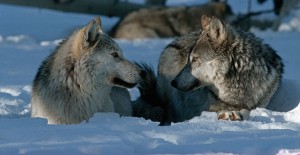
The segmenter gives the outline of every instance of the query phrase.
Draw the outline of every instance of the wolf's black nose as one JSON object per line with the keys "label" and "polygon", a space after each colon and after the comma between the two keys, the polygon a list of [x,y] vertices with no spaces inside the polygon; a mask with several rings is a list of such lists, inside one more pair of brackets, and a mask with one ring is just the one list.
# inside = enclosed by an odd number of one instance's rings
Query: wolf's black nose
{"label": "wolf's black nose", "polygon": [[172,80],[171,83],[172,86],[176,88],[177,88],[177,84],[176,80]]}
{"label": "wolf's black nose", "polygon": [[142,70],[141,70],[139,74],[140,74],[141,78],[144,78],[142,79],[146,78],[146,71]]}

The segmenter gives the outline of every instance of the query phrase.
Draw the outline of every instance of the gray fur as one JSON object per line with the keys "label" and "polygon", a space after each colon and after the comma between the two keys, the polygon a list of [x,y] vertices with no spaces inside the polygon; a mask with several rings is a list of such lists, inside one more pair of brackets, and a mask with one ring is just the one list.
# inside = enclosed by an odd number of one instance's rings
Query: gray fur
{"label": "gray fur", "polygon": [[[208,109],[209,105],[209,94],[207,88],[201,88],[195,91],[191,92],[183,92],[171,86],[171,82],[177,75],[187,62],[189,53],[193,47],[198,36],[200,32],[195,32],[183,36],[178,38],[168,45],[162,53],[159,60],[158,73],[156,89],[151,88],[149,91],[149,87],[145,87],[141,90],[145,92],[145,93],[141,93],[141,97],[136,100],[135,103],[140,106],[141,111],[136,110],[139,115],[138,116],[153,120],[158,120],[161,122],[179,122],[193,118],[195,116],[199,116],[204,109]],[[154,91],[158,94],[154,96],[151,101],[150,101],[142,96],[147,96],[146,92]],[[156,79],[150,78],[145,78],[150,80],[146,81],[142,81],[150,83],[156,82]],[[154,76],[153,71],[145,70],[147,72],[147,76]],[[154,99],[158,103],[152,103]],[[164,114],[161,114],[161,112],[163,108]],[[156,106],[155,104],[160,104],[160,106]],[[162,116],[164,118],[159,118]]]}
{"label": "gray fur", "polygon": [[270,100],[277,90],[280,83],[284,67],[281,59],[272,48],[250,33],[238,30],[229,25],[225,24],[217,18],[213,17],[202,16],[202,31],[185,35],[177,39],[168,46],[161,55],[158,68],[157,89],[161,103],[168,105],[166,121],[171,122],[183,121],[191,118],[200,115],[203,110],[207,110],[219,112],[219,120],[225,113],[232,113],[234,117],[238,120],[249,117],[242,114],[249,114],[246,110],[251,110],[257,107],[266,107]]}
{"label": "gray fur", "polygon": [[126,88],[132,87],[136,85],[140,79],[140,70],[137,66],[125,59],[119,46],[108,36],[102,33],[100,18],[95,18],[83,28],[75,32],[67,39],[62,42],[53,53],[44,60],[41,65],[33,82],[32,89],[32,98],[31,102],[32,112],[31,116],[44,118],[48,119],[48,124],[70,124],[79,123],[83,121],[87,121],[97,112],[116,112],[123,116],[132,116],[132,108],[129,93]]}
{"label": "gray fur", "polygon": [[158,94],[156,90],[157,86],[157,83],[156,76],[152,67],[144,63],[140,64],[136,63],[139,67],[140,68],[145,71],[146,75],[145,76],[141,81],[138,86],[141,95],[140,96],[137,100],[133,101],[133,116],[138,117],[142,117],[146,119],[150,119],[153,121],[163,122],[164,114],[164,110],[165,108],[160,102]]}

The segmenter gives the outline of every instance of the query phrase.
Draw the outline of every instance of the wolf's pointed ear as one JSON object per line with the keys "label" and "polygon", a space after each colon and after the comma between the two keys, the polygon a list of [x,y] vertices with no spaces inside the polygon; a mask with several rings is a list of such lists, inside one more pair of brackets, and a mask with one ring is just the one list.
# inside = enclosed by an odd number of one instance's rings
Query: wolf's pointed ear
{"label": "wolf's pointed ear", "polygon": [[83,43],[84,47],[90,47],[94,45],[95,44],[100,33],[102,33],[101,26],[101,21],[99,17],[96,17],[95,19],[88,23],[88,24],[85,28],[84,37],[84,41]]}
{"label": "wolf's pointed ear", "polygon": [[202,15],[201,20],[202,28],[204,31],[208,31],[209,30],[209,26],[211,19],[211,18],[206,15]]}
{"label": "wolf's pointed ear", "polygon": [[215,17],[210,18],[205,15],[203,15],[201,20],[202,24],[203,31],[206,31],[211,40],[218,45],[222,43],[226,38],[226,33],[225,26],[222,21]]}
{"label": "wolf's pointed ear", "polygon": [[100,28],[99,27],[99,32],[102,33],[102,24],[101,20],[99,16],[98,16],[93,19],[97,24],[98,24]]}

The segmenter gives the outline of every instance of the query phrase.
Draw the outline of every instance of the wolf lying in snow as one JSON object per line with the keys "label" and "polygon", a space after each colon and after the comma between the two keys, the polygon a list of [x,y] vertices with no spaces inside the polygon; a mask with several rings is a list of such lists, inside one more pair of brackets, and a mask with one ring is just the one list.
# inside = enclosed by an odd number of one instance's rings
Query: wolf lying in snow
{"label": "wolf lying in snow", "polygon": [[[249,111],[257,107],[266,107],[272,97],[275,93],[280,83],[283,71],[283,65],[281,59],[271,47],[263,42],[251,33],[240,31],[225,23],[217,18],[213,17],[202,16],[202,31],[191,33],[178,38],[167,46],[160,56],[157,80],[152,69],[145,65],[141,65],[147,72],[146,80],[142,81],[139,87],[141,95],[134,103],[134,115],[162,122],[179,122],[187,120],[200,115],[202,111],[213,111],[218,112],[218,119],[224,119],[239,120],[246,119],[249,115]],[[155,101],[159,106],[152,105]],[[149,98],[149,93],[153,96]]]}
{"label": "wolf lying in snow", "polygon": [[125,59],[119,46],[108,36],[102,32],[100,17],[93,20],[80,30],[76,31],[67,39],[62,42],[52,54],[43,61],[37,73],[32,86],[32,101],[31,99],[32,112],[31,117],[40,117],[48,119],[48,124],[70,124],[79,123],[85,120],[87,121],[97,112],[116,112],[123,116],[132,116],[132,107],[129,93],[126,88],[134,87],[137,84],[144,72],[140,70],[137,66]]}

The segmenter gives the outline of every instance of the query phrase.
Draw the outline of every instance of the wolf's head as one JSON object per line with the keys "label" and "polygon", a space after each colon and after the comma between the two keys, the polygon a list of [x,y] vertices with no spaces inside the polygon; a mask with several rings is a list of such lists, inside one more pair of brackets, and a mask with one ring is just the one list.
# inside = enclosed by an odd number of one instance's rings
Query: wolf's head
{"label": "wolf's head", "polygon": [[114,41],[108,36],[102,32],[101,25],[101,21],[99,17],[97,17],[81,29],[74,34],[70,39],[73,39],[71,49],[72,47],[71,61],[75,63],[75,66],[67,67],[71,70],[69,72],[74,74],[72,70],[79,72],[84,72],[81,74],[89,74],[92,76],[92,80],[94,84],[105,84],[119,87],[130,88],[135,86],[138,82],[143,74],[143,71],[136,66],[125,58],[122,51],[115,41]]}
{"label": "wolf's head", "polygon": [[174,87],[180,90],[184,91],[188,91],[193,90],[197,88],[206,86],[213,85],[215,81],[220,80],[228,70],[228,59],[225,52],[225,45],[229,42],[230,38],[228,26],[218,19],[214,17],[210,18],[204,15],[201,20],[202,24],[202,32],[199,36],[194,47],[190,53],[188,62],[185,66],[171,83]]}

